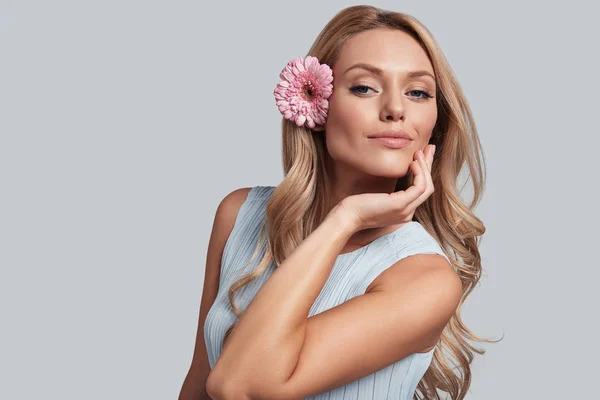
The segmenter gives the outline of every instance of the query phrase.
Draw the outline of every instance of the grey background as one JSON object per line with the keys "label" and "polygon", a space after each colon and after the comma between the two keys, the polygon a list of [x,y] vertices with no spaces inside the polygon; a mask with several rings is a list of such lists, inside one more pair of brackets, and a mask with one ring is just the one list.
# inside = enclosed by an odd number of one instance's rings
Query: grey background
{"label": "grey background", "polygon": [[[1,284],[0,399],[162,399],[177,398],[193,353],[209,235],[217,205],[226,194],[239,187],[277,184],[282,180],[280,118],[272,93],[279,73],[288,60],[304,54],[327,21],[340,9],[361,2],[321,1],[285,2],[113,1],[20,1],[0,1],[0,246]],[[487,188],[476,212],[488,228],[481,244],[484,276],[462,312],[466,323],[475,333],[490,338],[506,337],[499,344],[482,344],[487,353],[474,359],[470,399],[539,399],[596,398],[597,327],[598,279],[598,93],[597,11],[593,3],[497,2],[412,2],[376,1],[373,5],[411,14],[425,24],[436,37],[462,85],[474,113],[488,164]]]}

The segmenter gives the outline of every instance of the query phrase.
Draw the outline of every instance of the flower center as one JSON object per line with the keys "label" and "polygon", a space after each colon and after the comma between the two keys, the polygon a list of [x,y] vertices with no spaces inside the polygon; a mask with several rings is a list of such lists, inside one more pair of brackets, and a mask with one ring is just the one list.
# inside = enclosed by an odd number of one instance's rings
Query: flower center
{"label": "flower center", "polygon": [[303,91],[304,97],[308,99],[308,100],[312,100],[313,96],[314,96],[315,88],[312,82],[310,81],[309,81],[304,85],[304,89]]}

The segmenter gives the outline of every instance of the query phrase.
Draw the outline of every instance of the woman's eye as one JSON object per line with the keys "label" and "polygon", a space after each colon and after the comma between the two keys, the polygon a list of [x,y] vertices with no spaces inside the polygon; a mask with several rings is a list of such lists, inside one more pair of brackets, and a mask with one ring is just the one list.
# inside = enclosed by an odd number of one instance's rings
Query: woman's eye
{"label": "woman's eye", "polygon": [[373,89],[365,85],[357,85],[350,88],[350,91],[353,92],[361,94],[366,94],[365,92],[359,91],[358,92],[359,87],[360,89],[364,88],[373,90]]}
{"label": "woman's eye", "polygon": [[413,90],[408,93],[420,93],[424,96],[420,97],[416,97],[419,99],[423,99],[432,98],[431,94],[429,92],[422,90]]}
{"label": "woman's eye", "polygon": [[[367,92],[365,92],[369,90],[375,90],[365,85],[357,85],[350,88],[350,91],[354,93],[363,94],[367,94]],[[425,99],[432,98],[431,94],[427,91],[421,90],[413,90],[408,92],[409,93],[417,93],[417,96],[414,96],[418,99]]]}

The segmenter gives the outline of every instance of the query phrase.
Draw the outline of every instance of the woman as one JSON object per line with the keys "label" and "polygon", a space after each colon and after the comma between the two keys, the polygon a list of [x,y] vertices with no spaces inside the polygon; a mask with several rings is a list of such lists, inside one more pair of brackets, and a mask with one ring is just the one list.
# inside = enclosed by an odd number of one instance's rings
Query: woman
{"label": "woman", "polygon": [[[483,224],[472,212],[484,185],[480,144],[466,99],[444,57],[429,31],[410,15],[381,10],[370,6],[356,6],[343,9],[325,26],[306,56],[288,64],[274,93],[282,115],[284,179],[277,187],[259,186],[235,190],[222,201],[217,211],[209,251],[196,350],[188,378],[207,379],[205,390],[213,399],[297,399],[301,398],[380,399],[439,398],[437,390],[448,392],[452,399],[463,399],[470,385],[472,352],[485,353],[471,346],[466,340],[490,341],[473,335],[460,320],[460,307],[482,275],[477,237],[486,232]],[[456,187],[459,172],[465,162],[474,184],[474,202],[463,204]]]}

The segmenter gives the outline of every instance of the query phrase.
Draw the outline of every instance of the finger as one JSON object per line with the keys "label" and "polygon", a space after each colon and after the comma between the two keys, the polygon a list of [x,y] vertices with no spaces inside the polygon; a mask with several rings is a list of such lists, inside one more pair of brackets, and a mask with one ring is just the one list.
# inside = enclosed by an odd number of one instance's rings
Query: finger
{"label": "finger", "polygon": [[404,192],[409,194],[408,199],[407,206],[414,202],[418,200],[422,195],[426,189],[426,183],[424,179],[424,174],[422,164],[418,159],[411,163],[411,167],[414,172],[413,182],[411,186]]}
{"label": "finger", "polygon": [[419,172],[417,177],[415,179],[415,184],[419,189],[419,196],[406,206],[411,210],[415,209],[427,199],[430,195],[430,189],[433,185],[424,154],[420,151],[417,157],[418,157]]}
{"label": "finger", "polygon": [[428,146],[422,151],[424,156],[426,168],[426,169],[429,173],[431,170],[429,165],[430,163],[431,151],[431,147],[430,145],[426,145]]}
{"label": "finger", "polygon": [[425,190],[427,190],[429,186],[429,170],[425,156],[424,152],[420,151],[418,155],[418,160],[420,168],[420,177],[423,184],[425,188]]}
{"label": "finger", "polygon": [[413,179],[411,183],[411,185],[416,183],[415,182],[416,177],[421,171],[419,170],[420,164],[419,156],[420,152],[421,151],[418,151],[414,153],[413,157],[413,161],[411,164],[411,168],[413,171]]}
{"label": "finger", "polygon": [[[413,183],[407,190],[397,192],[402,199],[403,207],[402,205],[403,214],[409,215],[413,215],[419,205],[421,205],[430,195],[430,190],[433,186],[430,170],[427,159],[422,151],[418,151],[415,155],[415,159],[410,166],[414,173]],[[429,155],[431,158],[431,149]]]}
{"label": "finger", "polygon": [[[410,179],[408,183],[408,187],[406,190],[395,192],[398,193],[405,193],[409,191],[409,188],[412,195],[410,201],[411,202],[418,198],[425,189],[426,191],[426,181],[424,178],[424,174],[423,165],[420,157],[421,151],[418,151],[413,154],[414,159],[409,166],[409,171]],[[405,199],[407,198],[404,195],[401,196]]]}
{"label": "finger", "polygon": [[409,165],[408,178],[406,182],[407,184],[407,188],[413,185],[414,185],[415,177],[417,173],[418,167],[418,162],[417,157],[415,152],[413,161]]}
{"label": "finger", "polygon": [[425,185],[426,189],[430,189],[429,188],[431,184],[430,171],[428,163],[425,157],[425,154],[421,151],[419,151],[418,154],[417,158],[420,166],[421,173],[421,177]]}
{"label": "finger", "polygon": [[398,191],[393,193],[394,197],[398,200],[402,200],[401,201],[400,207],[405,208],[410,204],[420,197],[423,191],[423,185],[421,184],[422,178],[419,178],[422,174],[418,160],[414,160],[409,166],[412,171],[413,178],[411,183],[407,189]]}
{"label": "finger", "polygon": [[428,156],[422,155],[423,156],[419,158],[422,164],[422,168],[426,171],[425,178],[427,189],[428,191],[432,189],[433,187],[433,183],[431,175],[431,165],[430,161],[431,157],[431,146],[429,150]]}
{"label": "finger", "polygon": [[431,171],[434,158],[435,150],[435,146],[433,145],[431,145],[429,149],[428,157],[427,158],[429,170],[430,173]]}

